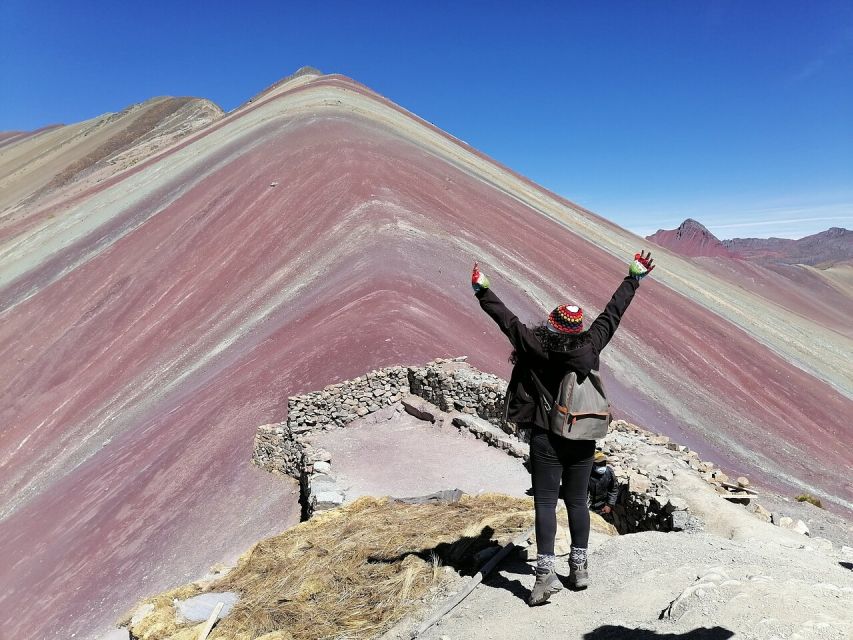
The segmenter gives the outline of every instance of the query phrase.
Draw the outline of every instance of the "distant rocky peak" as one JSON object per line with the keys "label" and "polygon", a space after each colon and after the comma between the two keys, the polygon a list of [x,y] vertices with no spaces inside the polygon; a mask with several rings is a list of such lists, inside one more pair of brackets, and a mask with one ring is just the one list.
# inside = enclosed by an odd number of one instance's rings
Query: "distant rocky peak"
{"label": "distant rocky peak", "polygon": [[706,227],[699,222],[691,218],[687,218],[675,230],[659,230],[654,234],[647,237],[647,239],[671,250],[686,256],[694,257],[699,256],[730,256],[730,253],[717,237],[712,234]]}

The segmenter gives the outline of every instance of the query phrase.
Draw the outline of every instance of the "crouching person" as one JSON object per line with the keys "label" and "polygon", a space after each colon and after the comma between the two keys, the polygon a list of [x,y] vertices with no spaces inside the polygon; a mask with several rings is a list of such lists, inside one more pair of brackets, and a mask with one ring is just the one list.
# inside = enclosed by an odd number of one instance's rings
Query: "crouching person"
{"label": "crouching person", "polygon": [[597,451],[594,456],[594,463],[590,475],[588,488],[589,508],[607,519],[612,520],[611,514],[616,503],[619,487],[613,470],[607,463],[606,455],[602,451]]}

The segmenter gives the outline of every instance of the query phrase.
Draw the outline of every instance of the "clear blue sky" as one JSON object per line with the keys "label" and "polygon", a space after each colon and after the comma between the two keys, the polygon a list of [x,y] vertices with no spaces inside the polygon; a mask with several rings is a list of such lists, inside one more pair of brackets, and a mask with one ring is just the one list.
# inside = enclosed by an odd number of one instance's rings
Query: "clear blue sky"
{"label": "clear blue sky", "polygon": [[853,227],[853,3],[849,0],[550,2],[228,2],[223,0],[128,3],[1,0],[0,5],[0,130],[29,130],[49,123],[78,121],[158,95],[190,95],[210,98],[227,110],[303,64],[352,77],[545,186],[642,235],[676,225],[687,216],[697,218],[722,238],[773,235],[795,238],[833,226]]}

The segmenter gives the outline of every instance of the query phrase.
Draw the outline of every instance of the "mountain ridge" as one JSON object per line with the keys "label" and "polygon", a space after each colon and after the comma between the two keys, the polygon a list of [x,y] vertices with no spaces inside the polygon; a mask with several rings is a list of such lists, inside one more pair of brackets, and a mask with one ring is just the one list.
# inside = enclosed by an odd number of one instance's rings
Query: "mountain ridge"
{"label": "mountain ridge", "polygon": [[[524,322],[536,322],[558,303],[575,300],[592,316],[605,305],[643,239],[543,189],[352,80],[339,76],[301,75],[101,180],[72,183],[0,220],[0,378],[6,380],[0,476],[2,552],[14,561],[0,569],[0,606],[22,611],[18,624],[48,637],[62,618],[66,635],[112,613],[118,602],[108,575],[153,591],[244,548],[246,538],[270,536],[299,513],[291,487],[259,475],[249,462],[255,426],[282,418],[281,398],[391,363],[424,361],[478,347],[471,364],[507,378],[509,346],[477,306],[468,286],[471,264],[478,258],[496,291]],[[666,251],[654,251],[658,268],[643,284],[602,361],[610,396],[623,415],[667,433],[740,471],[753,470],[788,490],[810,490],[842,508],[853,503],[853,489],[836,481],[850,465],[844,418],[851,410],[850,338]],[[66,587],[49,609],[29,596],[61,581]]]}
{"label": "mountain ridge", "polygon": [[687,257],[725,257],[747,259],[765,263],[796,264],[827,267],[837,263],[844,263],[853,260],[853,231],[844,228],[834,227],[797,239],[778,238],[774,237],[719,239],[699,222],[688,217],[674,230],[660,229],[646,239]]}

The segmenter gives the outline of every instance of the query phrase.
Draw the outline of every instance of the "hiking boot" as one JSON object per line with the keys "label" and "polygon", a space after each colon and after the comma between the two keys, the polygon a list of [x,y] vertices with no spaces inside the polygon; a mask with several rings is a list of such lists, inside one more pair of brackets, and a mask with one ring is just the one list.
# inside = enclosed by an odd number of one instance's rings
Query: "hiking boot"
{"label": "hiking boot", "polygon": [[569,586],[571,589],[576,590],[586,589],[589,584],[589,580],[587,564],[585,561],[582,565],[575,565],[570,563]]}
{"label": "hiking boot", "polygon": [[562,585],[554,570],[551,570],[546,573],[536,573],[536,580],[528,600],[529,606],[535,606],[543,604],[548,601],[549,597],[562,589]]}

